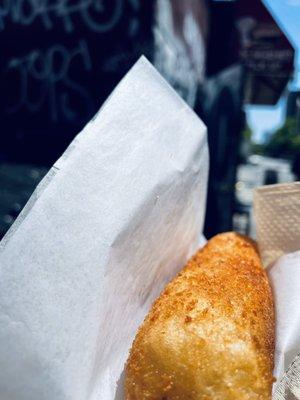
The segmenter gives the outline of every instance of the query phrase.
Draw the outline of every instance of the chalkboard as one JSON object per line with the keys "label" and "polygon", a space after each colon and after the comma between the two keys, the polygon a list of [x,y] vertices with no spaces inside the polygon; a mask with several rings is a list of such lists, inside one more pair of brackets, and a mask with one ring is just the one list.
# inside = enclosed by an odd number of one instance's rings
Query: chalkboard
{"label": "chalkboard", "polygon": [[0,160],[30,162],[49,165],[58,157],[72,139],[97,110],[113,88],[142,53],[151,59],[153,51],[153,43],[152,30],[154,1],[130,0],[3,0],[0,6],[0,78],[1,84],[0,117]]}

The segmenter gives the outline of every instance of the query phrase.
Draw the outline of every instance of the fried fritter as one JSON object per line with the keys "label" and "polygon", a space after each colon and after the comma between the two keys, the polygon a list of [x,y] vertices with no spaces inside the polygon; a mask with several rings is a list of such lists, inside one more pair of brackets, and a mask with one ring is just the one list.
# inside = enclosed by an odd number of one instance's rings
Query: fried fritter
{"label": "fried fritter", "polygon": [[203,249],[194,256],[172,282],[168,284],[153,306],[138,332],[133,344],[126,367],[125,388],[125,400],[271,400],[274,342],[274,310],[271,290],[254,243],[250,239],[234,233],[225,233],[212,238]]}

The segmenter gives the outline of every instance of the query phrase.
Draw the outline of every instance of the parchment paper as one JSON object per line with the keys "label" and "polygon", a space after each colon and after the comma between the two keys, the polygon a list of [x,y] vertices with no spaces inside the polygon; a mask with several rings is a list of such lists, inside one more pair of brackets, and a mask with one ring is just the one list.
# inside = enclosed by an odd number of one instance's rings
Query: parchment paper
{"label": "parchment paper", "polygon": [[281,257],[268,271],[272,283],[276,308],[276,338],[275,369],[274,374],[278,381],[274,385],[274,400],[291,399],[300,399],[300,251],[297,252],[290,253]]}
{"label": "parchment paper", "polygon": [[77,137],[39,186],[20,216],[0,245],[0,400],[110,400],[122,398],[122,385],[117,387],[128,351],[137,329],[154,299],[197,247],[202,229],[205,208],[208,165],[208,156],[205,127],[195,114],[168,85],[145,58],[141,58],[121,82],[99,112]]}

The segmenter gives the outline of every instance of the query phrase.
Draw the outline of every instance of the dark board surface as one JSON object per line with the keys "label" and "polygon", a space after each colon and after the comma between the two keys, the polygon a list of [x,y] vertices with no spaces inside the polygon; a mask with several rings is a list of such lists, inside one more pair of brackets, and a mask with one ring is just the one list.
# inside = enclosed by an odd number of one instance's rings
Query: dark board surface
{"label": "dark board surface", "polygon": [[144,54],[151,59],[153,45],[152,30],[154,1],[128,0],[6,0],[0,4],[0,73],[1,87],[0,110],[0,160],[35,163],[49,165],[57,159],[73,138],[98,109],[114,87],[140,55]]}

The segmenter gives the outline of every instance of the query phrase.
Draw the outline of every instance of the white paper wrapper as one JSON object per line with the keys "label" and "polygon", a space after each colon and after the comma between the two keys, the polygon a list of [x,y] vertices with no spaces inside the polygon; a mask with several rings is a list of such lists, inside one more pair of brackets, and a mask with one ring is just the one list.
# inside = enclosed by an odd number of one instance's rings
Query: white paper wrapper
{"label": "white paper wrapper", "polygon": [[[283,256],[274,264],[268,269],[269,276],[272,283],[276,307],[276,340],[275,363],[275,369],[274,374],[278,381],[274,385],[274,400],[300,398],[300,358],[295,359],[300,352],[300,251],[297,252],[288,254]],[[299,397],[291,397],[292,394]]]}
{"label": "white paper wrapper", "polygon": [[254,198],[254,204],[260,252],[266,265],[271,262],[268,273],[273,289],[276,317],[276,332],[275,367],[274,374],[277,380],[274,385],[273,400],[294,399],[300,399],[300,354],[300,317],[300,182],[266,186],[257,189]]}
{"label": "white paper wrapper", "polygon": [[117,386],[134,335],[151,304],[163,287],[196,249],[202,228],[205,206],[208,159],[205,127],[198,118],[166,83],[150,64],[142,57],[115,90],[100,111],[78,136],[39,186],[19,218],[2,242],[0,256],[0,400],[105,400],[122,399],[122,385]]}

